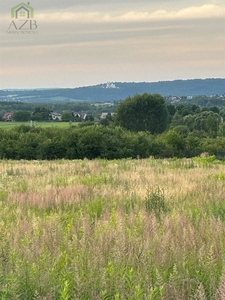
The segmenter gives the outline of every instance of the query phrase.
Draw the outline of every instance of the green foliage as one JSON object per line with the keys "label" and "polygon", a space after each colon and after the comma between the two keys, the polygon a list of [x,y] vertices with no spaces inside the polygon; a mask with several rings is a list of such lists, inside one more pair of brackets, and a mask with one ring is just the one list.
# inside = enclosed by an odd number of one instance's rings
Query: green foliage
{"label": "green foliage", "polygon": [[223,173],[218,173],[220,174],[216,174],[213,176],[213,180],[214,179],[217,181],[225,181],[225,174]]}
{"label": "green foliage", "polygon": [[157,217],[161,217],[161,214],[167,211],[168,210],[165,199],[164,191],[158,187],[159,188],[157,188],[153,190],[147,189],[147,193],[145,199],[145,203],[144,201],[146,211],[149,212],[154,212]]}
{"label": "green foliage", "polygon": [[62,117],[62,121],[65,122],[75,121],[75,117],[71,114],[73,113],[67,112],[63,112]]}
{"label": "green foliage", "polygon": [[214,155],[210,155],[212,156],[200,157],[196,157],[195,156],[194,161],[205,166],[210,166],[214,163],[216,162],[216,156]]}
{"label": "green foliage", "polygon": [[169,130],[165,135],[166,144],[167,144],[173,148],[173,156],[180,157],[182,156],[183,151],[185,148],[185,140],[183,136],[178,133],[174,130]]}
{"label": "green foliage", "polygon": [[183,136],[186,137],[188,136],[188,134],[190,131],[188,127],[189,126],[183,125],[178,125],[177,127],[176,125],[173,129],[174,131]]}
{"label": "green foliage", "polygon": [[95,221],[95,219],[100,218],[102,214],[103,210],[102,199],[100,198],[95,199],[97,198],[93,199],[91,199],[87,205],[87,209],[89,216],[92,221]]}
{"label": "green foliage", "polygon": [[1,190],[1,186],[0,188],[0,203],[3,202],[5,202],[7,199],[8,195],[8,191],[4,190]]}
{"label": "green foliage", "polygon": [[194,119],[193,126],[194,129],[198,130],[202,130],[207,133],[208,133],[210,137],[216,137],[219,129],[220,119],[221,119],[220,116],[212,111],[204,111],[199,114],[198,113]]}
{"label": "green foliage", "polygon": [[42,107],[35,107],[35,109],[32,113],[32,120],[35,121],[46,121],[50,120],[50,110],[44,107],[40,108]]}
{"label": "green foliage", "polygon": [[153,94],[153,95],[145,93],[146,94],[140,95],[138,94],[131,98],[129,97],[124,100],[117,108],[116,115],[116,122],[121,126],[129,130],[137,132],[138,131],[149,131],[153,134],[161,133],[166,130],[168,123],[168,111],[164,101],[164,98],[158,94]]}
{"label": "green foliage", "polygon": [[184,156],[189,157],[194,157],[201,154],[201,152],[203,152],[202,146],[201,144],[201,140],[191,132],[191,134],[190,132],[185,140],[186,144],[186,146],[184,152]]}
{"label": "green foliage", "polygon": [[187,131],[194,132],[198,132],[200,137],[205,137],[203,136],[214,138],[218,136],[218,135],[222,136],[224,135],[223,124],[223,120],[224,112],[216,107],[208,108],[205,107],[201,108],[195,105],[189,106],[182,104],[176,105],[176,111],[173,115],[171,119],[170,128],[176,128],[176,131],[184,135],[184,128],[179,126],[186,126],[185,135],[187,135]]}
{"label": "green foliage", "polygon": [[[177,110],[176,112],[173,116],[171,120],[170,125],[171,128],[182,125],[186,125],[184,122],[185,119],[178,113],[178,112]],[[187,118],[186,116],[185,118]]]}
{"label": "green foliage", "polygon": [[[200,155],[203,152],[207,152],[219,158],[224,158],[225,137],[213,138],[206,137],[204,131],[202,137],[200,131],[191,131],[188,133],[187,127],[182,125],[163,133],[159,135],[153,135],[148,132],[132,132],[120,127],[98,125],[98,124],[83,126],[85,127],[71,126],[63,128],[53,126],[48,128],[22,124],[8,130],[0,130],[0,158],[11,159],[25,159],[29,160],[36,159],[81,159],[86,158],[90,159],[101,158],[110,159],[133,158],[141,158],[154,157],[158,158],[183,157],[191,157]],[[89,122],[81,122],[84,124]]]}
{"label": "green foliage", "polygon": [[[225,144],[224,131],[224,125],[222,121],[225,116],[224,112],[218,109],[215,105],[210,108],[202,108],[196,105],[179,104],[176,106],[168,105],[164,111],[165,106],[164,99],[159,95],[142,94],[144,95],[136,95],[132,98],[128,98],[118,105],[117,117],[113,118],[109,115],[106,119],[99,122],[100,126],[93,121],[92,113],[95,116],[103,111],[112,112],[113,108],[102,106],[79,103],[72,105],[68,103],[63,106],[62,104],[47,104],[43,107],[32,104],[28,104],[28,115],[32,111],[32,119],[39,120],[49,120],[49,113],[52,111],[65,111],[64,120],[71,120],[70,126],[60,129],[56,127],[47,129],[40,127],[40,123],[34,126],[24,125],[17,126],[5,132],[0,129],[0,158],[13,159],[68,159],[85,158],[92,159],[96,158],[117,159],[130,157],[131,158],[144,158],[152,156],[157,158],[184,157],[192,157],[200,155],[203,152],[208,152],[220,159],[224,159],[225,156],[224,151]],[[73,117],[72,112],[74,109],[78,111],[85,109],[90,117],[86,122],[79,122],[80,126],[73,126]],[[171,130],[157,135],[150,134],[150,132],[157,134],[165,129],[160,125],[161,121],[161,114],[165,113],[163,121],[168,120],[168,109],[170,116],[169,118]],[[4,103],[2,105],[12,111],[11,107],[21,108],[20,112],[24,112],[24,103],[16,104]],[[131,132],[119,127],[115,127],[115,121],[125,127],[125,123],[130,125],[129,130],[138,131],[137,133]],[[13,125],[13,122],[2,122],[2,128],[6,125]],[[150,131],[149,126],[155,128]],[[124,120],[124,125],[119,121]]]}
{"label": "green foliage", "polygon": [[24,122],[31,120],[31,113],[28,111],[17,111],[13,113],[13,120],[20,122],[26,121]]}

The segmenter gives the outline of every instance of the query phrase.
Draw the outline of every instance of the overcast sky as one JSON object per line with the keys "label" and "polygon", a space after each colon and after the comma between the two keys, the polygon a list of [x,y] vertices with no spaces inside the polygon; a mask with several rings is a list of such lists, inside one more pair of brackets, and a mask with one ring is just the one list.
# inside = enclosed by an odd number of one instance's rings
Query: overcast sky
{"label": "overcast sky", "polygon": [[137,0],[113,0],[109,1],[103,0],[29,0],[30,4],[34,9],[34,18],[29,20],[35,20],[37,25],[36,34],[14,34],[6,32],[12,30],[11,21],[20,22],[11,18],[11,8],[17,5],[21,1],[7,0],[0,0],[0,89],[19,88],[76,87],[104,83],[108,81],[137,82],[144,81],[148,82],[180,79],[203,78],[225,78],[225,0]]}

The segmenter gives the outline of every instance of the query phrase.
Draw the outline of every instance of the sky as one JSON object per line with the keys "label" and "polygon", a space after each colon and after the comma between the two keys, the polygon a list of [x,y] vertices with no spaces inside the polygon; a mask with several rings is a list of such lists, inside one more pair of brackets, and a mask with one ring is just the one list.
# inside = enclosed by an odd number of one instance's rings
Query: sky
{"label": "sky", "polygon": [[[219,0],[127,0],[60,0],[30,0],[29,4],[34,10],[34,17],[29,19],[19,18],[15,19],[11,15],[11,8],[22,2],[14,0],[0,0],[0,89],[23,89],[65,87],[69,88],[92,85],[108,82],[151,82],[180,79],[209,78],[225,78],[225,0]],[[26,22],[22,29],[17,29]]]}

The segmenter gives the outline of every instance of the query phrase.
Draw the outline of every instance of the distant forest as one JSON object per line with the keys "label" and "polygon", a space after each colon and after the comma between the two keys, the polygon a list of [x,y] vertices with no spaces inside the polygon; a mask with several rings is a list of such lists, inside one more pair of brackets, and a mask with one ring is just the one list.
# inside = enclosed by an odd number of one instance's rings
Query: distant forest
{"label": "distant forest", "polygon": [[75,88],[40,89],[26,90],[0,90],[0,101],[19,101],[29,103],[38,103],[42,102],[49,103],[56,103],[80,101],[85,102],[102,102],[122,100],[129,96],[133,96],[136,94],[150,93],[151,94],[158,93],[165,97],[171,96],[184,96],[184,97],[201,95],[206,96],[217,95],[221,95],[225,94],[225,79],[195,79],[191,80],[180,80],[156,82],[124,83],[120,82],[99,84],[99,85]]}

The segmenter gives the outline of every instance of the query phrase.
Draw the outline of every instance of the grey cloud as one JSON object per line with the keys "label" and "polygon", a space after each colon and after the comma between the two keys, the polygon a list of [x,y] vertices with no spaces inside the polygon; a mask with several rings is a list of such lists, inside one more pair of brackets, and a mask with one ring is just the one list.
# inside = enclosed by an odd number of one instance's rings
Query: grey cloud
{"label": "grey cloud", "polygon": [[[59,0],[48,1],[44,0],[30,0],[25,2],[29,2],[32,7],[34,7],[36,12],[45,11],[55,11],[70,10],[72,7],[78,10],[82,10],[89,11],[95,9],[103,11],[117,11],[125,9],[129,10],[132,8],[137,9],[141,9],[146,6],[160,9],[172,7],[175,9],[187,6],[195,5],[214,4],[223,4],[223,0],[190,0],[185,3],[179,0],[138,0],[140,1],[132,0],[113,0],[109,1],[103,0],[63,0],[65,1]],[[11,1],[0,0],[0,4],[1,12],[5,14],[10,13],[10,8],[19,3],[20,0],[16,2],[9,0]]]}
{"label": "grey cloud", "polygon": [[[11,86],[24,87],[74,86],[87,85],[95,82],[111,80],[124,81],[144,81],[197,77],[223,77],[225,65],[224,55],[225,51],[224,24],[224,18],[215,17],[210,19],[197,17],[191,20],[179,18],[169,18],[156,21],[149,18],[143,19],[132,16],[133,20],[117,18],[127,12],[146,12],[150,14],[161,9],[166,9],[171,12],[191,6],[199,6],[207,4],[224,5],[224,1],[214,0],[191,0],[187,1],[175,0],[134,1],[130,0],[122,1],[116,0],[108,2],[100,0],[86,0],[82,1],[74,0],[60,1],[30,0],[30,4],[35,8],[38,24],[39,34],[34,36],[24,35],[7,35],[5,29],[10,21],[10,8],[16,3],[13,1],[1,1],[1,12],[7,12],[0,21],[1,33],[0,61],[2,72],[0,79],[2,86],[7,87]],[[65,19],[51,18],[56,12],[63,13],[68,12],[97,12],[110,13],[111,18],[106,22],[102,20],[82,22],[71,18]],[[26,57],[26,64],[24,65],[22,58]],[[45,18],[49,15],[49,20]]]}
{"label": "grey cloud", "polygon": [[23,37],[15,35],[13,36],[5,34],[0,46],[4,47],[17,47],[27,45],[37,45],[41,46],[54,45],[58,45],[74,43],[78,43],[107,42],[118,40],[131,39],[136,39],[138,43],[139,37],[151,38],[155,38],[159,40],[164,39],[171,38],[171,42],[180,36],[187,39],[193,40],[207,40],[209,43],[217,37],[217,42],[224,39],[224,24],[223,19],[213,19],[209,22],[204,19],[190,21],[188,20],[174,20],[158,22],[130,23],[107,23],[103,25],[98,23],[92,24],[87,23],[83,24],[75,24],[72,22],[64,22],[57,25],[54,23],[49,23],[39,24],[39,34],[32,37],[24,35]]}

